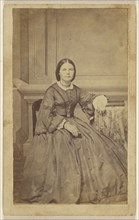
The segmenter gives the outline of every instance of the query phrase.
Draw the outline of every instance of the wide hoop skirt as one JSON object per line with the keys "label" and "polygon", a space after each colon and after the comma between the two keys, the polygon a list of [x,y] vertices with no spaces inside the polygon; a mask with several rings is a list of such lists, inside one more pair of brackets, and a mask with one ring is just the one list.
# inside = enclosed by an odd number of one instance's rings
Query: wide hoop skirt
{"label": "wide hoop skirt", "polygon": [[52,133],[41,134],[34,136],[31,149],[25,161],[23,185],[21,192],[22,201],[23,200],[27,202],[50,203],[62,203],[64,204],[69,203],[73,204],[78,203],[113,203],[127,200],[127,154],[126,149],[122,146],[117,145],[109,138],[98,133],[92,126],[76,117],[67,119],[72,123],[76,125],[81,134],[81,136],[77,138],[73,137],[67,130],[63,129],[57,130]]}

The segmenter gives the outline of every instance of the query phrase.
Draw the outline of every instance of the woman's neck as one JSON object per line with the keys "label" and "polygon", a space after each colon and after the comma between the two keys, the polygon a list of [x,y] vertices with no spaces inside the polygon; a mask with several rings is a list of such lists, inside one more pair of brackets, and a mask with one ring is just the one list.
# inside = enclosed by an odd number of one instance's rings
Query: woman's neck
{"label": "woman's neck", "polygon": [[60,84],[65,87],[70,87],[71,83],[71,81],[67,82],[66,82],[62,80],[60,80]]}

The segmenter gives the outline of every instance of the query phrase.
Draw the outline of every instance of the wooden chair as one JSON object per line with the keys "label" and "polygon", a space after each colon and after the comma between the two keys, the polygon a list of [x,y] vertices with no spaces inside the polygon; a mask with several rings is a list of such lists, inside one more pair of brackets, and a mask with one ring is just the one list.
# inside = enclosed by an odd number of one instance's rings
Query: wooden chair
{"label": "wooden chair", "polygon": [[42,100],[43,99],[38,99],[40,100],[35,101],[32,106],[32,110],[33,122],[33,137],[35,134],[35,130],[37,119],[37,113],[39,110]]}

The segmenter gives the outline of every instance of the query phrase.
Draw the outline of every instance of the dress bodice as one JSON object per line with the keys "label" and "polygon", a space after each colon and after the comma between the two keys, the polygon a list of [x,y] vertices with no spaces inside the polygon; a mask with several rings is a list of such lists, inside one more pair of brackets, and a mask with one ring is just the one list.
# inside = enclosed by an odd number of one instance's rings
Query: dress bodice
{"label": "dress bodice", "polygon": [[54,111],[58,112],[57,113],[57,114],[67,117],[72,117],[74,114],[74,112],[76,105],[79,101],[79,92],[77,87],[75,86],[73,86],[73,89],[70,89],[66,90],[66,91],[61,88],[56,84],[55,83],[52,87],[54,94]]}
{"label": "dress bodice", "polygon": [[91,107],[90,105],[90,96],[89,98],[81,92],[80,88],[75,85],[73,85],[71,89],[64,90],[58,86],[58,83],[55,83],[49,87],[46,91],[44,95],[44,97],[39,110],[38,118],[35,131],[36,131],[37,135],[39,132],[39,134],[46,131],[51,132],[55,131],[61,122],[66,118],[70,118],[74,116],[74,111],[77,104],[78,103],[79,103],[83,111],[89,119],[94,113],[94,109],[91,103]]}

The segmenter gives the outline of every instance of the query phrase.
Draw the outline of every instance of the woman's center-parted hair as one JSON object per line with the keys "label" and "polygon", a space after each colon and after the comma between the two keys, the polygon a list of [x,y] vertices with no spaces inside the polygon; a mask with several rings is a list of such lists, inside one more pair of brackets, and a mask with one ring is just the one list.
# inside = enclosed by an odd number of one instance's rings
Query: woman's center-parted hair
{"label": "woman's center-parted hair", "polygon": [[59,76],[60,69],[63,64],[68,62],[69,63],[73,65],[74,69],[74,75],[71,81],[73,81],[75,79],[76,73],[76,69],[75,65],[73,61],[67,58],[63,58],[65,59],[60,60],[57,65],[55,73],[57,81],[60,81],[60,74]]}

